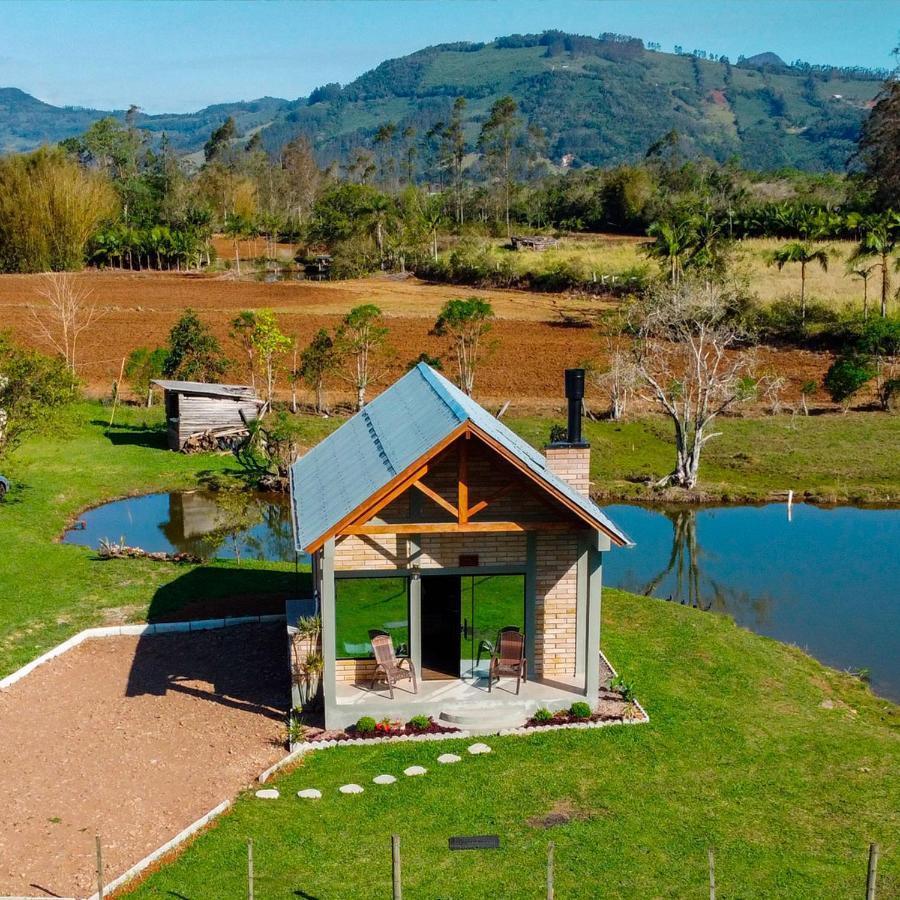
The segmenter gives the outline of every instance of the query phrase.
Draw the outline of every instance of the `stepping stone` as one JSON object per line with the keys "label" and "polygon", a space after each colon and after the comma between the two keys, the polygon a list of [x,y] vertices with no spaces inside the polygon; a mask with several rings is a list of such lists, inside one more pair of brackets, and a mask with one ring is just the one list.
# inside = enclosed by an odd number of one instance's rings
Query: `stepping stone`
{"label": "stepping stone", "polygon": [[320,790],[313,788],[299,790],[297,796],[302,799],[319,799],[323,796]]}
{"label": "stepping stone", "polygon": [[359,794],[363,792],[364,788],[360,785],[350,783],[352,784],[347,784],[340,787],[339,791],[344,794]]}
{"label": "stepping stone", "polygon": [[443,764],[450,764],[458,762],[461,760],[461,756],[451,753],[444,753],[437,758],[437,762]]}
{"label": "stepping stone", "polygon": [[487,745],[483,743],[476,743],[469,746],[467,749],[470,754],[476,755],[490,753],[492,749]]}
{"label": "stepping stone", "polygon": [[404,771],[404,775],[409,776],[420,776],[426,774],[427,771],[428,770],[421,766],[416,765],[408,767]]}
{"label": "stepping stone", "polygon": [[255,797],[262,799],[278,799],[280,795],[279,791],[276,789],[262,789],[255,792]]}
{"label": "stepping stone", "polygon": [[385,785],[395,783],[397,779],[393,776],[388,774],[377,775],[373,780],[373,783],[381,785]]}

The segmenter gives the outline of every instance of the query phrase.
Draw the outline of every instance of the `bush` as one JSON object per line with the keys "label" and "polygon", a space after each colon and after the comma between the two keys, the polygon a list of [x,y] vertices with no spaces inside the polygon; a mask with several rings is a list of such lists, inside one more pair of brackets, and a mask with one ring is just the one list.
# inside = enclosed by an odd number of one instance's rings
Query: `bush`
{"label": "bush", "polygon": [[592,713],[592,709],[588,703],[581,701],[576,701],[570,706],[569,711],[570,715],[574,718],[581,719],[587,719],[591,717]]}
{"label": "bush", "polygon": [[610,689],[619,693],[626,702],[634,701],[635,691],[633,682],[626,679],[621,675],[617,675],[610,683]]}
{"label": "bush", "polygon": [[546,722],[550,721],[554,718],[554,714],[547,708],[539,708],[533,715],[533,720],[540,722]]}
{"label": "bush", "polygon": [[431,718],[428,716],[419,714],[412,717],[407,723],[409,727],[417,731],[424,731],[430,728],[431,724]]}
{"label": "bush", "polygon": [[359,719],[354,727],[356,732],[363,735],[367,735],[374,734],[376,730],[376,722],[372,717],[364,716]]}
{"label": "bush", "polygon": [[879,401],[884,409],[891,412],[900,411],[900,378],[889,378],[884,382],[879,390]]}
{"label": "bush", "polygon": [[829,368],[825,376],[823,383],[833,401],[847,405],[861,388],[875,376],[875,368],[868,356],[854,354],[842,356],[835,360]]}

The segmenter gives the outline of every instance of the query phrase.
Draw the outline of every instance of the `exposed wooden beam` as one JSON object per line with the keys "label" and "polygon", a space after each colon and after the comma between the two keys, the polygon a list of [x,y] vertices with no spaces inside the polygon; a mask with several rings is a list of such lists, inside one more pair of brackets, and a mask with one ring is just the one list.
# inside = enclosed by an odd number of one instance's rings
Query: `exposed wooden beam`
{"label": "exposed wooden beam", "polygon": [[435,523],[408,523],[361,525],[352,525],[342,530],[341,534],[353,535],[418,534],[451,533],[520,532],[537,531],[568,532],[578,530],[577,525],[561,522],[525,522],[498,521],[494,522],[470,522],[462,524],[457,522]]}
{"label": "exposed wooden beam", "polygon": [[458,442],[458,525],[465,525],[468,521],[469,514],[468,501],[469,496],[468,487],[468,451],[469,447],[468,440],[463,439]]}
{"label": "exposed wooden beam", "polygon": [[457,520],[459,516],[458,508],[446,500],[436,492],[423,483],[421,480],[416,480],[412,486],[417,489],[427,497],[451,514]]}
{"label": "exposed wooden beam", "polygon": [[469,508],[468,512],[470,518],[474,516],[486,508],[492,503],[513,489],[516,483],[511,481],[501,487],[487,498],[480,501]]}

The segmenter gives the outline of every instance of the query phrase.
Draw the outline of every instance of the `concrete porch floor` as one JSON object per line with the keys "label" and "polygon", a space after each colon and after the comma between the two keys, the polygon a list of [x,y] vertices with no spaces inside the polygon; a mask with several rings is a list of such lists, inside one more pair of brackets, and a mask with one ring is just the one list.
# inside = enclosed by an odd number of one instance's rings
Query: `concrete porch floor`
{"label": "concrete porch floor", "polygon": [[418,693],[413,693],[411,680],[395,684],[393,701],[385,682],[378,682],[372,690],[368,683],[341,683],[336,686],[335,727],[345,727],[356,722],[361,716],[370,716],[377,720],[387,717],[405,721],[417,714],[431,715],[440,724],[482,731],[521,726],[538,708],[545,707],[553,711],[569,707],[575,701],[584,699],[584,676],[550,680],[540,679],[523,682],[517,695],[515,678],[503,677],[489,693],[487,678],[418,681]]}

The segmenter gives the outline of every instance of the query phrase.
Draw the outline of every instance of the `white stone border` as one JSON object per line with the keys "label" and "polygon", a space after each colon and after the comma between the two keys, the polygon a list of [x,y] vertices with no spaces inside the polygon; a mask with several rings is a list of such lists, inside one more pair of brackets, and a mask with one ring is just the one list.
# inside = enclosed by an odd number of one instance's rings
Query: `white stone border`
{"label": "white stone border", "polygon": [[[226,799],[203,816],[185,828],[173,838],[152,852],[110,883],[104,885],[104,896],[107,897],[140,874],[145,869],[176,848],[230,808],[234,800]],[[99,900],[99,892],[95,892],[86,900]]]}
{"label": "white stone border", "polygon": [[142,636],[173,633],[181,633],[211,630],[246,624],[262,624],[272,622],[283,622],[287,618],[282,613],[258,616],[240,616],[217,619],[193,620],[178,622],[168,622],[87,628],[68,639],[4,678],[0,682],[0,691],[4,690],[23,678],[39,666],[57,657],[88,639],[121,636]]}

